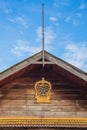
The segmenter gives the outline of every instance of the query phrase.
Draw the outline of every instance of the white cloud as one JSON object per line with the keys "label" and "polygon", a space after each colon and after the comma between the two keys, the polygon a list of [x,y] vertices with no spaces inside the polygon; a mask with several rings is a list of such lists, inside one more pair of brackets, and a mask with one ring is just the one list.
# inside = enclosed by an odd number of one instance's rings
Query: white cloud
{"label": "white cloud", "polygon": [[50,21],[55,22],[57,21],[57,18],[55,17],[50,17],[50,19],[49,17]]}
{"label": "white cloud", "polygon": [[28,23],[27,23],[26,19],[20,16],[17,17],[13,18],[10,18],[9,21],[15,23],[16,23],[20,25],[25,27],[26,29],[28,27]]}
{"label": "white cloud", "polygon": [[56,34],[52,29],[51,27],[46,27],[45,30],[45,43],[49,44],[50,43],[56,38]]}
{"label": "white cloud", "polygon": [[72,22],[74,26],[78,26],[80,23],[79,19],[73,19],[73,22]]}
{"label": "white cloud", "polygon": [[[53,44],[51,44],[56,38],[56,34],[51,27],[46,27],[44,30],[44,37],[45,49],[49,51],[50,50],[52,49]],[[38,27],[36,31],[37,35],[37,40],[35,41],[42,43],[42,27]]]}
{"label": "white cloud", "polygon": [[82,16],[82,13],[76,13],[75,15],[79,18],[83,17]]}
{"label": "white cloud", "polygon": [[[44,31],[44,39],[46,50],[49,50],[51,48],[52,44],[51,44],[56,38],[56,34],[51,27],[46,27]],[[42,40],[42,27],[38,27],[36,31],[37,35],[37,42],[40,42],[41,44]]]}
{"label": "white cloud", "polygon": [[33,54],[41,50],[40,47],[31,46],[31,45],[28,41],[18,40],[13,46],[11,50],[11,53],[18,57],[24,57],[22,56]]}
{"label": "white cloud", "polygon": [[55,7],[64,6],[69,6],[70,4],[70,0],[59,0],[61,1],[56,0],[54,1],[54,5]]}
{"label": "white cloud", "polygon": [[61,0],[61,4],[67,6],[70,4],[70,0]]}
{"label": "white cloud", "polygon": [[0,1],[0,10],[1,10],[6,14],[7,14],[11,11],[10,10],[6,1]]}
{"label": "white cloud", "polygon": [[63,58],[68,62],[81,69],[85,71],[87,71],[87,42],[81,42],[83,43],[75,44],[76,43],[67,44],[65,49],[65,53],[63,54]]}
{"label": "white cloud", "polygon": [[65,19],[66,22],[69,23],[70,23],[71,19],[70,15],[69,17],[68,15]]}
{"label": "white cloud", "polygon": [[78,26],[81,22],[82,14],[80,13],[73,13],[75,14],[71,14],[71,15],[66,17],[65,20],[65,22],[70,23],[75,26]]}
{"label": "white cloud", "polygon": [[81,3],[79,7],[79,9],[85,9],[87,7],[87,3]]}

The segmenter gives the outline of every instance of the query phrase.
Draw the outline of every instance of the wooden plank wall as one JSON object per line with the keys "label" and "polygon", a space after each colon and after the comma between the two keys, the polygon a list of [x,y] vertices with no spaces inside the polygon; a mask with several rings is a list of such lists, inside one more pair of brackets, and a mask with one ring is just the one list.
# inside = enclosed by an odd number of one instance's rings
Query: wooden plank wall
{"label": "wooden plank wall", "polygon": [[[82,88],[78,86],[76,86],[72,84],[65,78],[60,75],[58,75],[55,73],[48,70],[47,70],[43,72],[39,72],[39,69],[37,74],[37,72],[32,72],[28,74],[26,74],[21,77],[6,85],[5,89],[3,91],[3,97],[1,97],[0,102],[0,116],[21,116],[40,117],[87,117],[87,90],[85,90]],[[41,80],[41,78],[44,76],[46,80],[50,81],[52,84],[51,98],[51,102],[50,104],[36,103],[35,100],[35,90],[34,86],[36,82],[36,81]]]}

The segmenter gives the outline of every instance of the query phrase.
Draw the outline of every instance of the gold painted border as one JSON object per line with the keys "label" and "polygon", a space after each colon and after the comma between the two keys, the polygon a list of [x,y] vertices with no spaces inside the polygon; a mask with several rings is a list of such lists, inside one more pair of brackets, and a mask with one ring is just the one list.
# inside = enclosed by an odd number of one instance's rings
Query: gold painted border
{"label": "gold painted border", "polygon": [[41,118],[37,117],[39,118],[31,117],[0,117],[0,127],[63,127],[76,128],[74,127],[79,128],[87,128],[87,118]]}

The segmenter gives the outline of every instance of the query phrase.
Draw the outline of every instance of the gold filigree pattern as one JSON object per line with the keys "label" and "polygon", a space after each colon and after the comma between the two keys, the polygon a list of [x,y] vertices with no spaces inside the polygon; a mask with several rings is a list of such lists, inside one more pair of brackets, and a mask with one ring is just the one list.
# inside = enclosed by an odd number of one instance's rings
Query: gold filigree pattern
{"label": "gold filigree pattern", "polygon": [[36,82],[35,87],[35,94],[36,102],[39,103],[50,103],[51,101],[50,102],[51,90],[51,83],[47,81],[46,81],[43,77],[41,81]]}
{"label": "gold filigree pattern", "polygon": [[42,118],[26,117],[0,117],[0,127],[65,127],[78,128],[76,127],[83,128],[87,128],[87,118]]}

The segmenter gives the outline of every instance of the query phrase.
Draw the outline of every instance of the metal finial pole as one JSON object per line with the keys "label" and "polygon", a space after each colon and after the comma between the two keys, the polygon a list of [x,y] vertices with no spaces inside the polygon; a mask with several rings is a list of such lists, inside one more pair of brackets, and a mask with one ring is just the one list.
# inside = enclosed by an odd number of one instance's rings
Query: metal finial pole
{"label": "metal finial pole", "polygon": [[42,4],[42,60],[43,64],[42,62],[43,66],[44,68],[44,59],[45,61],[44,56],[44,4]]}

